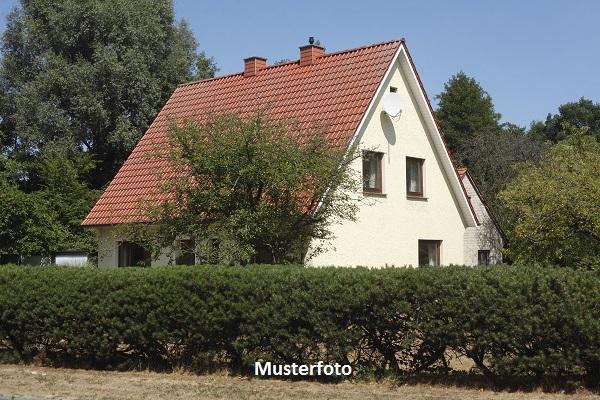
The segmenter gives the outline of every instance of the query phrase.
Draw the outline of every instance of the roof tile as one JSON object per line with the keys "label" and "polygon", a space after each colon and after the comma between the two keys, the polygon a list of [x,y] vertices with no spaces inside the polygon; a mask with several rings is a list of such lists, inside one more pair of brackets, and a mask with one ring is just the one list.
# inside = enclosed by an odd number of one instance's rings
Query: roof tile
{"label": "roof tile", "polygon": [[348,145],[377,88],[402,41],[393,41],[325,55],[311,65],[300,66],[299,61],[268,67],[261,70],[254,76],[246,77],[241,73],[185,84],[178,86],[82,224],[89,226],[144,221],[138,206],[141,201],[157,201],[165,197],[160,194],[161,182],[169,173],[169,167],[165,162],[152,157],[152,149],[165,144],[167,139],[167,129],[170,120],[180,120],[184,118],[197,118],[208,112],[224,113],[237,112],[246,117],[266,106],[268,116],[273,119],[293,118],[302,124],[318,123],[327,127],[326,136],[333,144],[343,146]]}

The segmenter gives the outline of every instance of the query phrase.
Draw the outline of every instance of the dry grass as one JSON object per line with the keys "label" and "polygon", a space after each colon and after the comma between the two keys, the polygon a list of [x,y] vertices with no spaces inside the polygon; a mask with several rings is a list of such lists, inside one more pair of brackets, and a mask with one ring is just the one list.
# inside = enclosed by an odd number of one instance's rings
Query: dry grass
{"label": "dry grass", "polygon": [[540,392],[523,393],[519,392],[513,393],[420,384],[398,386],[391,382],[377,383],[357,383],[323,384],[311,382],[297,382],[251,379],[218,375],[199,376],[182,373],[173,373],[169,374],[145,372],[106,372],[47,368],[15,365],[0,365],[0,398],[13,396],[40,399],[101,399],[105,400],[128,399],[160,400],[167,399],[324,399],[391,399],[414,400],[484,399],[507,400],[559,400],[600,399],[598,395],[589,392],[581,391],[574,395],[558,394],[548,394]]}

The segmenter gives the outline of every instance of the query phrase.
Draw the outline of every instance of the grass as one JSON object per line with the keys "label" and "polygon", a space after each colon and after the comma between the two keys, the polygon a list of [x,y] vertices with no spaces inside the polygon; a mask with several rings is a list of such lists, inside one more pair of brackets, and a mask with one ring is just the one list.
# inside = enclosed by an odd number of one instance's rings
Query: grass
{"label": "grass", "polygon": [[228,376],[224,374],[216,374],[200,376],[184,373],[120,372],[107,372],[50,368],[16,365],[0,365],[0,396],[25,396],[33,398],[114,400],[121,399],[142,399],[147,400],[180,399],[288,399],[304,400],[337,399],[428,400],[485,400],[489,399],[500,400],[585,400],[600,399],[599,395],[582,390],[573,395],[556,393],[549,394],[539,391],[527,392],[495,392],[490,390],[423,384],[399,385],[391,381],[376,383],[354,383],[326,384],[311,382],[298,382],[252,379]]}

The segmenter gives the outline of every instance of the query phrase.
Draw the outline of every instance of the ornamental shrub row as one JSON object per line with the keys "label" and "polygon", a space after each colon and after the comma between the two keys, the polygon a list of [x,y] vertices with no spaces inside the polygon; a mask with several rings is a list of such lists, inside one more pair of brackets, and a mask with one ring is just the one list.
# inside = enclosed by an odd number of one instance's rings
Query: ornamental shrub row
{"label": "ornamental shrub row", "polygon": [[309,365],[318,361],[351,364],[358,374],[410,374],[451,370],[447,357],[457,355],[471,359],[479,372],[488,376],[533,377],[582,376],[590,382],[600,382],[600,276],[598,272],[502,266],[486,268],[455,267],[406,269],[314,268],[272,266],[231,267],[206,266],[133,269],[34,268],[10,266],[0,268],[0,355],[4,360],[103,369],[155,368],[160,369],[183,368],[200,372],[225,368],[238,373],[250,373],[256,360]]}

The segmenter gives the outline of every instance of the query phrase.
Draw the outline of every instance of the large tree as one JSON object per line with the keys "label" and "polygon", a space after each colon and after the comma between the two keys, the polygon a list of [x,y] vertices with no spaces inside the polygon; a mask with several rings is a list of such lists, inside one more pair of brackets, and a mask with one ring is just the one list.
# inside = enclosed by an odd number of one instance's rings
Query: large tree
{"label": "large tree", "polygon": [[586,268],[600,268],[600,143],[579,129],[571,126],[564,126],[570,131],[561,133],[569,138],[547,150],[538,165],[531,163],[521,164],[517,178],[500,194],[512,220],[511,228],[508,232],[510,241],[509,256],[515,260],[526,263],[536,262],[548,265],[568,266]]}
{"label": "large tree", "polygon": [[459,72],[450,78],[444,86],[444,90],[436,98],[439,104],[436,115],[440,123],[446,139],[456,161],[462,165],[469,164],[464,152],[465,148],[476,135],[498,132],[500,128],[499,123],[501,115],[495,112],[491,97],[480,85],[476,80],[468,76],[463,72]]}
{"label": "large tree", "polygon": [[[311,254],[322,250],[319,240],[331,237],[330,225],[338,220],[353,219],[362,196],[358,196],[359,176],[351,167],[357,155],[344,149],[333,147],[327,143],[321,129],[302,127],[292,121],[272,121],[261,112],[249,118],[242,118],[236,114],[210,115],[202,122],[189,121],[182,126],[172,126],[169,133],[170,143],[167,151],[158,151],[156,156],[165,158],[173,166],[176,179],[169,179],[164,188],[167,201],[158,205],[150,205],[143,210],[159,227],[158,232],[151,228],[148,237],[164,248],[185,239],[194,239],[197,254],[207,261],[239,263],[254,262],[281,263],[287,260],[300,261],[306,255],[308,243],[312,241]],[[131,231],[138,235],[144,232],[138,224]]]}
{"label": "large tree", "polygon": [[39,193],[25,193],[16,186],[7,181],[4,176],[0,174],[0,221],[0,261],[5,255],[15,256],[39,255],[48,256],[61,249],[68,236],[67,228],[59,223],[55,215],[48,206],[47,200]]}
{"label": "large tree", "polygon": [[587,129],[586,134],[593,136],[600,142],[600,103],[595,103],[591,100],[582,98],[576,102],[571,102],[560,105],[558,114],[548,114],[545,122],[535,121],[531,125],[529,135],[536,139],[543,141],[549,141],[556,143],[567,138],[572,131],[568,129],[563,129],[565,124],[569,124],[577,128]]}
{"label": "large tree", "polygon": [[505,188],[507,184],[515,178],[517,171],[514,165],[526,161],[537,162],[541,156],[543,145],[538,141],[534,140],[525,133],[525,129],[512,124],[504,124],[500,130],[492,132],[478,133],[463,145],[462,153],[465,160],[468,160],[468,167],[471,174],[476,180],[484,198],[498,218],[503,228],[506,228],[503,208],[501,203],[497,200],[498,193]]}
{"label": "large tree", "polygon": [[2,60],[0,66],[0,130],[3,134],[3,143],[13,158],[25,160],[35,157],[48,145],[58,145],[72,154],[82,152],[89,155],[96,166],[89,171],[87,180],[93,188],[100,188],[110,180],[174,88],[178,83],[212,76],[215,70],[214,62],[197,51],[197,44],[187,24],[175,22],[172,0],[21,0],[21,5],[10,13],[2,40]]}
{"label": "large tree", "polygon": [[525,129],[510,123],[499,124],[500,114],[496,113],[491,97],[476,80],[461,72],[450,78],[441,94],[437,96],[439,107],[436,113],[454,158],[458,165],[468,168],[483,194],[484,198],[495,213],[502,227],[508,228],[502,205],[497,199],[497,195],[515,176],[514,164],[528,160],[535,162],[541,154],[542,145],[525,133]]}

